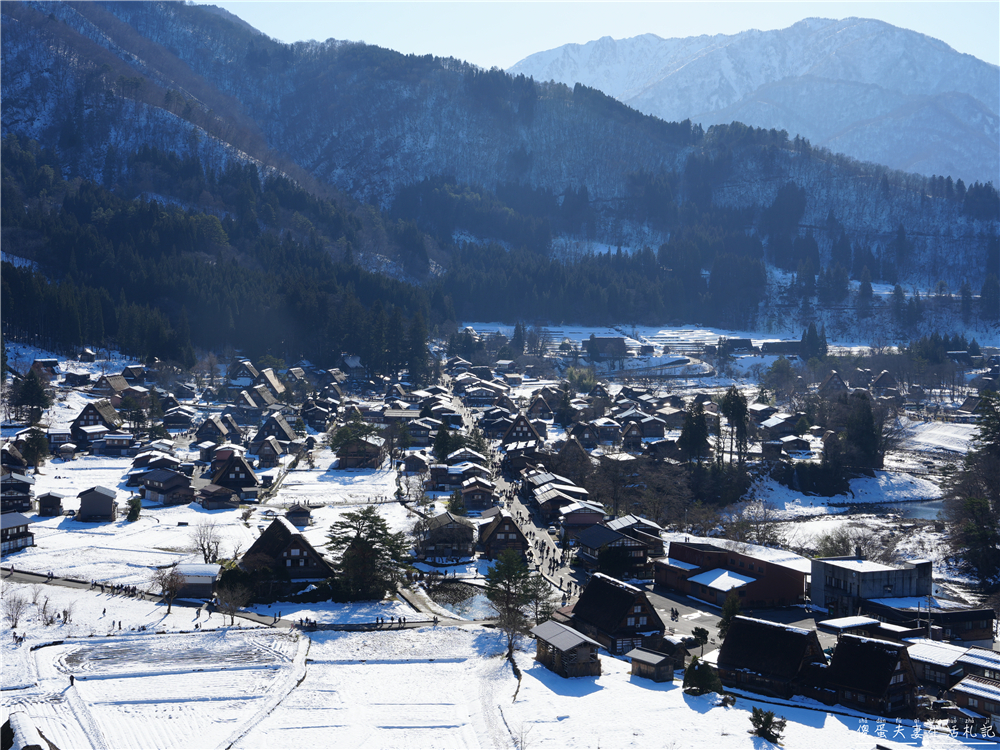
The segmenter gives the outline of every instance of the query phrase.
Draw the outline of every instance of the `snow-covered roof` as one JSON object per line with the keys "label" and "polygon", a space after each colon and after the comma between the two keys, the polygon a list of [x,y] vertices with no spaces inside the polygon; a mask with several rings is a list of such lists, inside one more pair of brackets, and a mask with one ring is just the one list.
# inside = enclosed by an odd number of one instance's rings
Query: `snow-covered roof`
{"label": "snow-covered roof", "polygon": [[689,581],[721,591],[728,591],[750,583],[757,579],[739,574],[725,569],[717,568],[690,578]]}
{"label": "snow-covered roof", "polygon": [[187,563],[177,564],[175,569],[181,575],[185,577],[203,577],[214,578],[218,576],[221,570],[221,565],[215,564]]}
{"label": "snow-covered roof", "polygon": [[794,626],[762,619],[750,617],[743,615],[737,615],[741,619],[762,624],[771,628],[778,628],[784,631],[793,632],[800,634],[809,635],[812,631],[808,629],[801,628]]}
{"label": "snow-covered roof", "polygon": [[700,660],[705,663],[717,666],[718,660],[720,653],[720,649],[716,649],[705,654]]}
{"label": "snow-covered roof", "polygon": [[668,557],[660,558],[660,560],[665,562],[669,566],[678,568],[684,570],[696,570],[699,566],[691,563]]}
{"label": "snow-covered roof", "polygon": [[985,698],[994,701],[1000,701],[1000,683],[970,675],[966,677],[951,689],[954,691]]}
{"label": "snow-covered roof", "polygon": [[829,565],[842,568],[861,573],[874,572],[891,571],[896,570],[896,568],[860,558],[853,559],[820,559],[819,561]]}
{"label": "snow-covered roof", "polygon": [[603,514],[605,511],[603,507],[597,504],[580,501],[577,501],[565,506],[561,510],[561,515],[565,516],[570,513],[577,512],[598,513]]}
{"label": "snow-covered roof", "polygon": [[959,659],[964,663],[986,668],[995,669],[1000,669],[1000,653],[984,648],[970,648],[966,654]]}
{"label": "snow-covered roof", "polygon": [[604,579],[618,587],[635,594],[645,594],[644,591],[632,585],[603,573],[598,572],[593,574],[594,578]]}
{"label": "snow-covered roof", "polygon": [[874,618],[862,616],[849,616],[847,617],[837,618],[825,620],[817,624],[821,627],[836,630],[843,630],[879,624],[878,620]]}
{"label": "snow-covered roof", "polygon": [[[924,597],[892,597],[869,600],[875,603],[901,610],[927,611],[928,599],[925,595]],[[963,603],[931,596],[930,600],[931,610],[948,610],[961,609],[967,606]]]}
{"label": "snow-covered roof", "polygon": [[950,667],[969,650],[959,646],[920,638],[904,639],[909,645],[907,649],[911,659],[944,667]]}

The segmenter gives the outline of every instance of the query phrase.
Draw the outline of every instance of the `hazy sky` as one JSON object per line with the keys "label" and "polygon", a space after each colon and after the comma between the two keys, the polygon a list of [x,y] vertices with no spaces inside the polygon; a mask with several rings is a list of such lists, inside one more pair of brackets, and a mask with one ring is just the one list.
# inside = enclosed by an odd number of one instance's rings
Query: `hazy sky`
{"label": "hazy sky", "polygon": [[532,53],[571,43],[584,43],[606,35],[619,39],[650,32],[665,38],[736,33],[753,28],[761,30],[782,29],[806,17],[842,18],[855,17],[872,18],[939,38],[955,49],[994,64],[1000,64],[1000,2],[990,0],[967,2],[681,2],[416,2],[274,2],[243,0],[211,3],[227,9],[266,34],[285,42],[330,38],[366,42],[402,52],[460,58],[484,67],[508,67]]}

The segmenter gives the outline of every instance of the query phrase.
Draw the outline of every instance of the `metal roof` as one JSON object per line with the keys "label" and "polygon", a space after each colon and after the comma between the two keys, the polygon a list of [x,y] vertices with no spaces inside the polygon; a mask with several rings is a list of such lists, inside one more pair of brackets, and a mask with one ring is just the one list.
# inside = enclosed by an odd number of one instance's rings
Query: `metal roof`
{"label": "metal roof", "polygon": [[944,667],[952,667],[969,649],[951,644],[933,641],[926,639],[915,638],[913,639],[905,639],[908,643],[908,652],[912,660],[928,663]]}
{"label": "metal roof", "polygon": [[28,525],[31,521],[25,516],[16,512],[9,512],[0,514],[0,528],[5,529]]}
{"label": "metal roof", "polygon": [[545,641],[560,651],[566,651],[587,643],[599,648],[600,644],[572,628],[552,620],[548,620],[536,626],[530,631],[535,637]]}
{"label": "metal roof", "polygon": [[626,657],[652,666],[656,666],[668,660],[672,660],[672,657],[656,652],[641,648],[636,648],[625,654]]}

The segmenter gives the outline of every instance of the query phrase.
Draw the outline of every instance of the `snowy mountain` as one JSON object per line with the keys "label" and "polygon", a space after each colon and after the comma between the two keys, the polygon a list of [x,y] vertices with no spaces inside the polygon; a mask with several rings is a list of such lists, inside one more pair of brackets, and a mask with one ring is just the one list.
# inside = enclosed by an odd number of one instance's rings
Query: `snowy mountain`
{"label": "snowy mountain", "polygon": [[939,174],[971,181],[996,181],[1000,170],[1000,68],[954,50],[939,40],[874,20],[851,18],[839,21],[811,17],[783,30],[765,32],[752,30],[738,34],[666,39],[650,34],[621,40],[605,37],[582,45],[572,44],[531,55],[510,68],[509,72],[572,85],[578,82],[600,90],[639,110],[671,122],[689,119],[706,127],[738,121],[755,127],[774,128],[854,158],[926,175]]}

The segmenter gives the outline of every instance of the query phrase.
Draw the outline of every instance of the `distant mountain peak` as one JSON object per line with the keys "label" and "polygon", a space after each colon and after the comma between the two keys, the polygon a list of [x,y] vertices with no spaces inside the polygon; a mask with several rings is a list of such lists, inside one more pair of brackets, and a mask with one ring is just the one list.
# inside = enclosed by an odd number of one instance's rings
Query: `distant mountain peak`
{"label": "distant mountain peak", "polygon": [[[810,17],[778,31],[749,30],[736,34],[663,39],[651,33],[618,40],[605,37],[583,44],[572,44],[531,55],[510,68],[509,72],[572,85],[578,82],[600,90],[638,110],[671,122],[690,119],[706,127],[737,121],[758,127],[782,129],[822,146],[860,159],[920,173],[950,175],[968,182],[994,180],[1000,171],[1000,68],[957,51],[938,39],[872,19],[852,17],[839,20]],[[955,117],[955,105],[967,116]]]}

